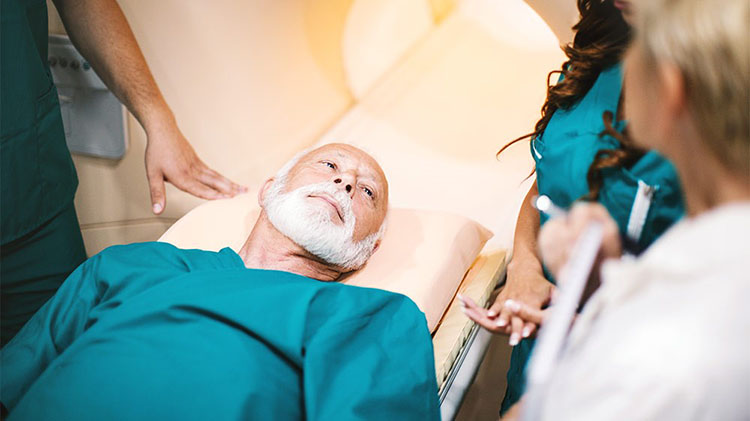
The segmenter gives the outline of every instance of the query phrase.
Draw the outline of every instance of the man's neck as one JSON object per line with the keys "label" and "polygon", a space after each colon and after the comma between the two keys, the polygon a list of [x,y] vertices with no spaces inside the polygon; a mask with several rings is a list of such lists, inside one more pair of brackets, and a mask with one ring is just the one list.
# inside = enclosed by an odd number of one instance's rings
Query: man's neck
{"label": "man's neck", "polygon": [[334,281],[340,277],[342,273],[341,269],[326,263],[312,255],[275,229],[266,216],[265,212],[262,212],[252,231],[248,237],[239,254],[247,268],[284,271],[323,281]]}

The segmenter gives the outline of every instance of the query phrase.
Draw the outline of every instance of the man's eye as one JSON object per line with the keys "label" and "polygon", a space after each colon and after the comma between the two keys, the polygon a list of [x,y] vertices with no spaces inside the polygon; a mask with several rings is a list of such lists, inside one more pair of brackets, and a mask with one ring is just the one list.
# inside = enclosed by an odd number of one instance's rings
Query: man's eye
{"label": "man's eye", "polygon": [[336,165],[334,163],[327,161],[323,161],[322,163],[332,169],[336,169]]}
{"label": "man's eye", "polygon": [[369,188],[365,187],[363,187],[363,190],[368,196],[373,197],[374,193]]}

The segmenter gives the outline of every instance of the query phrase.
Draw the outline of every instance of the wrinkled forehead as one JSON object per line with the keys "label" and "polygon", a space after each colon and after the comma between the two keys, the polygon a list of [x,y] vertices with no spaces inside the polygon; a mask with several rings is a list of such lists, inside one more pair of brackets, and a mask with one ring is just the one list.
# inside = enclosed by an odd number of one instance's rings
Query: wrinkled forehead
{"label": "wrinkled forehead", "polygon": [[342,144],[329,144],[313,150],[309,152],[300,159],[297,166],[322,160],[335,160],[338,166],[344,169],[356,169],[360,177],[367,177],[378,183],[387,193],[388,185],[386,177],[382,169],[375,159],[365,152],[353,146]]}

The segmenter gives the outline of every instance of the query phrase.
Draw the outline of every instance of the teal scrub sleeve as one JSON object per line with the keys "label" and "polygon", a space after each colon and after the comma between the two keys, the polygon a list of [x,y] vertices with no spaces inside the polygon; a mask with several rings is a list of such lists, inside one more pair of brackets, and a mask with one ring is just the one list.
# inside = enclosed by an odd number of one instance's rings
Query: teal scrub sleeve
{"label": "teal scrub sleeve", "polygon": [[96,261],[93,259],[78,267],[67,279],[55,295],[34,315],[9,344],[0,351],[0,367],[3,373],[0,380],[2,395],[0,399],[5,407],[12,410],[31,385],[36,380],[52,361],[56,358],[85,330],[90,311],[97,303],[101,294],[107,291],[98,289],[102,286],[86,280]]}
{"label": "teal scrub sleeve", "polygon": [[[314,330],[306,345],[303,371],[306,420],[353,419],[409,420],[417,416],[422,420],[436,420],[440,418],[437,388],[434,372],[434,356],[426,321],[422,313],[412,301],[405,297],[369,289],[370,302],[374,305],[367,309],[367,313],[338,323],[311,324]],[[343,301],[332,297],[330,305],[335,306]],[[365,291],[356,291],[360,297],[366,297]]]}
{"label": "teal scrub sleeve", "polygon": [[161,282],[191,271],[220,267],[229,258],[226,251],[220,254],[191,250],[181,250],[166,243],[145,243],[132,245],[111,247],[94,256],[78,267],[63,283],[56,293],[26,324],[11,342],[0,351],[2,395],[0,399],[10,411],[26,391],[54,359],[64,352],[89,326],[90,320],[98,318],[91,312],[106,312],[108,308],[116,307],[125,300]]}

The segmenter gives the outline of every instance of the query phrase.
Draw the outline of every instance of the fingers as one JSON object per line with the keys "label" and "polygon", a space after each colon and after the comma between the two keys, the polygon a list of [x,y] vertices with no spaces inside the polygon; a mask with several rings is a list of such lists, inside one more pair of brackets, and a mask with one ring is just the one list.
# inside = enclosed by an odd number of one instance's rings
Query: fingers
{"label": "fingers", "polygon": [[205,199],[215,199],[232,197],[241,192],[246,192],[248,189],[233,182],[204,164],[175,124],[170,124],[149,132],[145,158],[147,172],[152,193],[152,201],[154,205],[154,212],[158,214],[164,209],[165,204],[164,181],[170,182],[176,187],[190,194]]}
{"label": "fingers", "polygon": [[152,207],[152,210],[154,214],[158,215],[162,213],[166,204],[166,199],[164,181],[164,176],[160,173],[152,173],[147,173],[148,182],[149,184]]}
{"label": "fingers", "polygon": [[233,182],[227,178],[201,163],[201,167],[199,170],[199,180],[204,184],[212,188],[227,197],[232,197],[237,194],[247,192],[247,188]]}
{"label": "fingers", "polygon": [[502,304],[501,310],[499,315],[496,320],[496,325],[501,328],[504,328],[509,334],[511,330],[511,322],[510,324],[512,314],[505,304],[510,300],[505,300]]}
{"label": "fingers", "polygon": [[585,228],[588,224],[595,221],[602,223],[605,233],[619,232],[617,225],[605,207],[598,203],[577,203],[571,210],[568,218],[570,227],[577,237]]}
{"label": "fingers", "polygon": [[499,295],[496,299],[494,303],[492,305],[488,310],[488,315],[490,318],[494,318],[498,316],[502,310],[504,298],[503,300],[502,295]]}
{"label": "fingers", "polygon": [[522,319],[515,316],[511,318],[511,332],[509,340],[509,346],[516,346],[520,342],[524,323]]}
{"label": "fingers", "polygon": [[470,297],[461,295],[462,294],[457,294],[457,298],[458,298],[460,303],[461,303],[466,307],[472,309],[481,309]]}
{"label": "fingers", "polygon": [[593,220],[604,222],[611,220],[608,210],[601,204],[594,202],[577,202],[572,208],[569,215],[569,220],[583,220],[585,223]]}
{"label": "fingers", "polygon": [[498,332],[497,328],[493,325],[492,321],[483,314],[481,312],[463,307],[462,310],[467,317],[481,326],[486,329],[494,333]]}
{"label": "fingers", "polygon": [[537,326],[543,323],[545,312],[514,300],[497,301],[492,305],[500,307],[500,314],[495,318],[491,317],[489,310],[479,307],[471,298],[458,294],[457,297],[464,313],[466,316],[484,328],[494,333],[504,333],[510,335],[509,344],[514,346],[520,343],[521,339],[530,337],[536,332]]}
{"label": "fingers", "polygon": [[211,200],[226,198],[227,196],[199,181],[193,178],[176,181],[170,180],[175,186],[188,193],[201,198]]}
{"label": "fingers", "polygon": [[495,333],[501,333],[502,331],[488,315],[487,310],[478,306],[471,298],[458,294],[457,297],[461,306],[462,312],[470,319],[489,331]]}
{"label": "fingers", "polygon": [[183,171],[177,172],[178,175],[171,177],[167,177],[167,181],[171,182],[176,187],[192,195],[205,199],[213,200],[232,197],[241,192],[246,192],[248,188],[235,184],[204,165],[200,162],[201,169]]}
{"label": "fingers", "polygon": [[576,209],[580,214],[580,219],[583,225],[577,228],[579,234],[584,228],[589,221],[597,221],[602,224],[603,232],[601,251],[601,255],[606,258],[619,257],[622,253],[622,247],[620,237],[619,229],[616,223],[612,218],[606,208],[598,203],[585,206],[581,206]]}
{"label": "fingers", "polygon": [[531,337],[534,333],[535,333],[537,328],[537,324],[530,322],[526,322],[524,325],[521,335],[523,339]]}
{"label": "fingers", "polygon": [[[540,239],[540,244],[544,243],[542,254],[552,258],[551,265],[558,268],[567,260],[569,251],[582,233],[593,221],[602,224],[603,234],[600,255],[605,258],[619,257],[622,253],[622,249],[619,228],[605,207],[597,203],[577,203],[570,211],[567,218],[560,218],[551,226],[551,230],[544,234],[544,227]],[[555,248],[565,250],[565,253],[550,251]]]}
{"label": "fingers", "polygon": [[514,301],[509,300],[506,306],[510,309],[514,317],[517,317],[529,323],[539,325],[543,324],[545,316],[545,311],[540,309],[533,308],[525,304]]}

